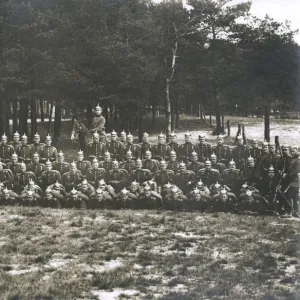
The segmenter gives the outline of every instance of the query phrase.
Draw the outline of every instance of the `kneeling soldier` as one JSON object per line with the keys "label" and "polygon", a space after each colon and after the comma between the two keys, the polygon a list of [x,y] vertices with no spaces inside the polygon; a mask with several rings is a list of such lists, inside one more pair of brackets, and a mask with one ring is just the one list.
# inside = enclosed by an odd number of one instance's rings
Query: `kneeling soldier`
{"label": "kneeling soldier", "polygon": [[237,200],[234,194],[233,193],[229,193],[225,190],[227,189],[222,189],[219,193],[213,196],[212,197],[210,208],[210,211],[215,212],[231,212],[231,213],[235,212],[235,211],[237,207]]}
{"label": "kneeling soldier", "polygon": [[54,189],[52,189],[48,187],[45,192],[44,202],[43,204],[45,207],[58,208],[56,209],[64,207],[64,201],[65,199],[63,195],[58,191]]}
{"label": "kneeling soldier", "polygon": [[76,190],[73,188],[70,193],[67,197],[66,201],[67,205],[67,207],[72,207],[82,209],[86,209],[87,207],[88,197],[82,193],[80,193]]}
{"label": "kneeling soldier", "polygon": [[137,208],[148,209],[159,209],[162,205],[162,196],[157,193],[152,191],[150,187],[147,185],[143,188],[143,192],[140,196],[138,201]]}

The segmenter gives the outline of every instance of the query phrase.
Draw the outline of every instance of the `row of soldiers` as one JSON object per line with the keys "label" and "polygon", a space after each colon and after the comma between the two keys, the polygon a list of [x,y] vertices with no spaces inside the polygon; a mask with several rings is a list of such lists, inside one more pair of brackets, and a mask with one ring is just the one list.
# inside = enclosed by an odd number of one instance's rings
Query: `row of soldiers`
{"label": "row of soldiers", "polygon": [[[205,141],[205,136],[200,135],[198,144],[191,143],[191,133],[185,133],[185,144],[178,144],[174,132],[170,137],[170,143],[166,144],[164,134],[158,135],[158,144],[150,144],[149,135],[145,133],[141,144],[133,144],[133,135],[122,132],[119,137],[113,130],[110,142],[101,141],[98,132],[93,133],[93,141],[88,145],[86,153],[79,151],[76,160],[71,163],[65,162],[64,154],[52,146],[51,136],[47,136],[44,144],[40,142],[40,136],[36,133],[33,144],[29,145],[26,134],[21,137],[15,132],[13,142],[8,143],[6,135],[2,135],[0,149],[0,170],[1,194],[4,202],[35,203],[48,203],[52,201],[54,206],[63,207],[71,207],[76,202],[82,207],[96,207],[101,201],[101,205],[122,207],[121,203],[134,207],[150,206],[161,207],[195,207],[212,210],[222,206],[222,211],[236,209],[237,205],[242,203],[245,210],[245,203],[249,203],[258,210],[277,210],[290,216],[292,212],[298,213],[299,168],[298,147],[282,145],[282,155],[277,154],[275,144],[264,142],[261,150],[256,140],[251,147],[244,145],[242,137],[237,137],[237,146],[231,148],[225,145],[222,135],[217,137],[217,143],[214,147]],[[277,192],[279,184],[281,188],[279,197]]]}

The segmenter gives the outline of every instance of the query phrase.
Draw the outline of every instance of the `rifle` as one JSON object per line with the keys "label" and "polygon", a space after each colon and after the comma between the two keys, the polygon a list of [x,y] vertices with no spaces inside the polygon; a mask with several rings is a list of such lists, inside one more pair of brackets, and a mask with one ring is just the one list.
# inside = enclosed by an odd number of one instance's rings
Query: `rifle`
{"label": "rifle", "polygon": [[[299,214],[298,214],[293,206],[290,202],[285,196],[283,192],[278,188],[280,187],[276,187],[276,191],[280,193],[285,200],[292,209],[296,216],[296,217],[300,219],[300,218]],[[285,190],[287,191],[290,186],[287,186],[289,187]]]}

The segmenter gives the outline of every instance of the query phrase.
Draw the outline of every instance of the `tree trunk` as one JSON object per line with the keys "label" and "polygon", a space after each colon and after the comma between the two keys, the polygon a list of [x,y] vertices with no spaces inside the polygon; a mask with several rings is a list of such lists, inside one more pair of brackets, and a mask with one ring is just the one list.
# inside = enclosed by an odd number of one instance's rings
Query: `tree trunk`
{"label": "tree trunk", "polygon": [[179,97],[180,96],[176,95],[175,100],[175,112],[176,114],[175,127],[177,130],[179,127]]}
{"label": "tree trunk", "polygon": [[166,92],[165,99],[165,108],[166,126],[166,141],[169,142],[169,138],[171,131],[171,110],[170,93],[170,79],[168,78],[166,79],[165,94]]}
{"label": "tree trunk", "polygon": [[39,99],[40,111],[41,124],[42,123],[44,123],[44,101],[41,99]]}
{"label": "tree trunk", "polygon": [[[52,115],[53,111],[54,104],[52,100],[51,103],[49,114],[49,119],[48,123],[47,134],[50,134],[51,128]],[[76,112],[75,113],[76,115]]]}
{"label": "tree trunk", "polygon": [[210,106],[210,126],[212,126],[212,108]]}
{"label": "tree trunk", "polygon": [[156,106],[153,100],[152,101],[152,129],[155,125],[156,121]]}
{"label": "tree trunk", "polygon": [[138,130],[139,142],[142,142],[143,134],[143,112],[141,111],[139,112],[138,123]]}
{"label": "tree trunk", "polygon": [[225,132],[224,116],[224,107],[222,107],[221,115],[222,114],[221,116],[222,120],[222,134],[226,133]]}
{"label": "tree trunk", "polygon": [[28,121],[27,123],[28,115],[28,100],[24,98],[20,100],[19,125],[19,130],[18,130],[20,135],[26,134],[28,137]]}
{"label": "tree trunk", "polygon": [[264,111],[264,136],[266,141],[269,142],[270,140],[270,111],[268,106],[266,104]]}
{"label": "tree trunk", "polygon": [[0,110],[2,113],[0,116],[0,133],[1,137],[4,133],[6,133],[7,136],[9,134],[6,132],[5,131],[4,120],[4,101],[2,97],[4,95],[1,95],[0,102]]}
{"label": "tree trunk", "polygon": [[174,131],[175,125],[175,109],[174,105],[175,106],[174,104],[175,100],[174,101],[174,96],[173,94],[173,98],[171,102],[171,131]]}
{"label": "tree trunk", "polygon": [[91,103],[89,102],[87,105],[87,127],[90,129],[92,125],[93,117],[93,112]]}
{"label": "tree trunk", "polygon": [[230,136],[231,132],[230,126],[230,122],[228,119],[227,124],[227,136]]}
{"label": "tree trunk", "polygon": [[57,100],[55,104],[55,110],[54,127],[54,145],[58,145],[60,139],[61,129],[61,101],[59,100]]}
{"label": "tree trunk", "polygon": [[18,129],[18,101],[15,97],[13,100],[13,113],[12,111],[13,115],[13,133],[17,131]]}
{"label": "tree trunk", "polygon": [[36,111],[36,101],[32,95],[31,102],[31,140],[33,141],[34,136],[37,131],[37,121],[36,114],[37,116]]}

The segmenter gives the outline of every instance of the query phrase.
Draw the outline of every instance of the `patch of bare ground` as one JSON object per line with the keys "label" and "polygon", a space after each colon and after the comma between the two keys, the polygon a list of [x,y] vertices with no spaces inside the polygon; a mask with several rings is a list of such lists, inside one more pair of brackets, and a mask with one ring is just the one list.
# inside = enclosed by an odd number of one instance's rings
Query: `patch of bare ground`
{"label": "patch of bare ground", "polygon": [[256,217],[227,214],[209,214],[144,211],[100,211],[58,210],[16,207],[2,207],[0,214],[0,228],[1,232],[0,245],[0,299],[106,299],[281,299],[298,299],[300,283],[300,235],[298,222],[280,220],[274,217]]}

